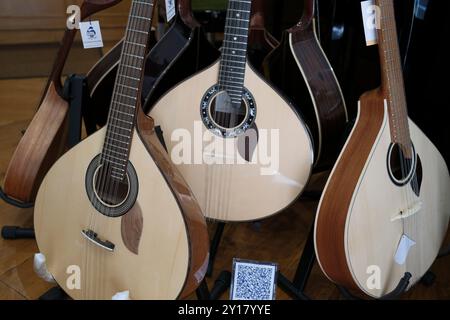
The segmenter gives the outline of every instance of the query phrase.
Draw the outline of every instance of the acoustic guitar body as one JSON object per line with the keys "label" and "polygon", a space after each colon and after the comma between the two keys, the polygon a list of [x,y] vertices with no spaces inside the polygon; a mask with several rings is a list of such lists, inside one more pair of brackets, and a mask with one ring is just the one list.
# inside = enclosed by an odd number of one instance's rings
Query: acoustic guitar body
{"label": "acoustic guitar body", "polygon": [[[428,270],[438,254],[448,226],[450,211],[450,200],[447,193],[450,188],[449,172],[441,155],[435,147],[413,122],[409,120],[410,133],[416,157],[410,166],[412,177],[400,185],[396,179],[398,171],[394,170],[395,152],[392,148],[389,117],[387,105],[381,92],[377,89],[361,97],[358,117],[354,128],[332,172],[324,191],[318,208],[315,227],[315,241],[317,257],[322,269],[329,278],[336,283],[359,291],[373,297],[380,297],[392,291],[406,272],[412,273],[411,285],[417,282]],[[415,243],[411,246],[401,237],[405,235]]]}
{"label": "acoustic guitar body", "polygon": [[[214,95],[206,95],[217,84],[219,71],[219,61],[212,66],[178,85],[161,98],[151,110],[150,115],[162,129],[164,141],[173,160],[193,191],[206,217],[223,221],[244,221],[260,219],[277,213],[295,200],[308,182],[313,162],[313,152],[309,132],[294,109],[267,84],[257,74],[250,66],[246,64],[244,86],[252,97],[251,101],[246,101],[246,105],[254,103],[256,107],[256,116],[252,131],[256,136],[257,144],[250,147],[247,154],[239,147],[240,143],[245,144],[245,135],[223,138],[205,126],[202,105],[207,107],[209,114]],[[261,150],[265,150],[265,141],[269,141],[268,154],[274,156],[279,163],[272,168],[260,161]],[[220,146],[231,145],[226,151],[210,151],[212,140]],[[190,153],[192,158],[177,162],[176,158]],[[226,159],[231,159],[232,163],[226,163]],[[276,139],[271,142],[272,133]],[[183,145],[187,148],[180,152]],[[186,139],[180,137],[186,134]]]}
{"label": "acoustic guitar body", "polygon": [[[153,133],[143,135],[135,132],[129,158],[136,175],[137,198],[129,211],[118,217],[109,217],[99,212],[90,200],[87,190],[90,183],[88,169],[101,150],[106,129],[101,129],[65,154],[49,171],[43,182],[36,199],[34,222],[39,249],[45,256],[48,269],[62,288],[74,299],[110,299],[118,292],[129,291],[131,299],[172,299],[189,295],[203,278],[208,256],[208,239],[205,222],[199,208],[186,185],[178,173],[171,169],[170,161]],[[100,243],[95,243],[82,234],[83,230],[93,230],[101,240],[108,241],[115,246],[112,252]],[[74,280],[77,273],[81,279]]]}

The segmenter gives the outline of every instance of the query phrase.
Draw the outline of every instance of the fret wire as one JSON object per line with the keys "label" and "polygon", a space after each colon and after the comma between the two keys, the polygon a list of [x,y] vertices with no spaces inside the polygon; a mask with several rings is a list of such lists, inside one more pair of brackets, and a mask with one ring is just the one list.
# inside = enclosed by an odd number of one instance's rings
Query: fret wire
{"label": "fret wire", "polygon": [[127,153],[119,152],[114,150],[110,148],[105,147],[104,149],[108,150],[110,152],[117,153],[115,154],[122,155],[127,155]]}
{"label": "fret wire", "polygon": [[[225,30],[219,73],[219,85],[227,90],[231,91],[234,88],[239,88],[237,95],[241,96],[244,82],[247,47],[247,43],[250,15],[250,11],[251,1],[237,0],[230,0],[227,14]],[[244,72],[240,73],[236,73],[235,69],[243,70]],[[244,77],[240,77],[232,76],[232,74],[239,74]]]}
{"label": "fret wire", "polygon": [[[108,126],[105,141],[105,146],[112,145],[112,140],[117,142],[128,148],[116,145],[123,150],[128,150],[131,139],[131,134],[125,135],[120,132],[132,132],[135,123],[124,119],[134,120],[136,107],[120,97],[128,99],[137,100],[138,89],[133,84],[139,85],[141,74],[137,75],[133,70],[141,71],[148,37],[143,36],[149,33],[145,30],[150,30],[153,2],[146,2],[137,0],[133,0],[126,29],[125,38],[122,49],[118,72],[116,78],[110,110],[108,118]],[[136,93],[136,96],[131,95],[131,92]],[[124,141],[118,137],[123,137]],[[127,155],[124,160],[127,161]],[[122,154],[115,152],[119,155]]]}
{"label": "fret wire", "polygon": [[124,54],[124,55],[140,59],[140,60],[144,59],[144,57],[136,55],[125,53]]}
{"label": "fret wire", "polygon": [[119,84],[121,83],[117,84],[122,87],[123,87],[133,90],[138,91],[139,89],[135,87],[128,86],[124,84]]}
{"label": "fret wire", "polygon": [[[131,138],[129,137],[131,136],[120,134],[122,133],[114,132],[113,134],[118,136],[123,137],[127,139]],[[122,142],[125,143],[127,142]]]}
{"label": "fret wire", "polygon": [[128,148],[125,148],[117,145],[113,145],[108,142],[106,143],[105,144],[105,145],[117,148],[124,150],[128,150]]}
{"label": "fret wire", "polygon": [[[110,154],[104,154],[104,156],[115,159],[121,161],[123,161],[124,163],[125,160],[121,158],[119,158]],[[118,162],[117,164],[119,164]]]}
{"label": "fret wire", "polygon": [[238,44],[242,44],[246,46],[247,46],[247,42],[232,41],[224,39],[223,42],[227,43]]}
{"label": "fret wire", "polygon": [[382,56],[385,64],[385,75],[390,104],[391,117],[393,128],[394,139],[399,138],[401,142],[410,144],[408,116],[406,105],[406,98],[404,90],[404,84],[401,63],[399,60],[400,51],[399,53],[398,39],[396,33],[395,22],[392,26],[392,22],[395,18],[392,5],[382,5],[382,28],[381,32],[382,36],[382,43],[380,43],[380,48],[383,52]]}

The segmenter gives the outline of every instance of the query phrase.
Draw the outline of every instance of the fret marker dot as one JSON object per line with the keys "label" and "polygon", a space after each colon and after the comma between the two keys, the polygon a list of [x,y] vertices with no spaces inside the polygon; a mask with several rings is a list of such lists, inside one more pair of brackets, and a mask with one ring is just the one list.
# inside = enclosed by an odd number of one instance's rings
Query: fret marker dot
{"label": "fret marker dot", "polygon": [[233,50],[232,53],[235,54],[237,52]]}
{"label": "fret marker dot", "polygon": [[234,37],[233,40],[237,40],[237,37]]}

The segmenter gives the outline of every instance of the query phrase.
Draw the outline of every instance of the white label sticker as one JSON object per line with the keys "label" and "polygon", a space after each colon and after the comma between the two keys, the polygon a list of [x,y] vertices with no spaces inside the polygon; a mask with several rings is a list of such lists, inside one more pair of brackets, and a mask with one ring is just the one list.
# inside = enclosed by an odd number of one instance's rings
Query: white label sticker
{"label": "white label sticker", "polygon": [[377,44],[377,29],[380,29],[380,8],[374,4],[374,0],[369,0],[361,2],[362,16],[363,20],[366,42],[367,46],[369,46]]}
{"label": "white label sticker", "polygon": [[84,49],[93,48],[99,48],[103,47],[103,43],[102,38],[99,21],[92,21],[88,22],[80,22],[79,25],[82,38],[83,44]]}
{"label": "white label sticker", "polygon": [[175,0],[165,0],[166,8],[166,14],[167,22],[170,22],[175,15],[176,15]]}

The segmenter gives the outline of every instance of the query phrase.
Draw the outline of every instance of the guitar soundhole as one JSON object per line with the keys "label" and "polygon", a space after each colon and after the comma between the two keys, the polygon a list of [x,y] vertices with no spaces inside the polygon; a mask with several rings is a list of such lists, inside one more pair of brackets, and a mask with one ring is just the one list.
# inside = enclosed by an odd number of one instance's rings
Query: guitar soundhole
{"label": "guitar soundhole", "polygon": [[243,99],[240,103],[233,103],[229,95],[224,91],[222,91],[214,97],[211,103],[209,112],[211,118],[218,126],[226,129],[230,129],[235,128],[239,126],[245,121],[247,113],[247,108]]}
{"label": "guitar soundhole", "polygon": [[127,174],[121,179],[113,177],[113,173],[109,165],[106,163],[97,169],[94,179],[95,191],[97,196],[105,205],[113,207],[119,206],[121,204],[125,201],[129,193],[129,178]]}
{"label": "guitar soundhole", "polygon": [[118,217],[128,212],[133,206],[137,198],[138,190],[138,181],[136,172],[131,162],[128,162],[126,173],[122,177],[114,176],[114,172],[107,162],[101,164],[101,156],[99,155],[93,159],[88,167],[86,174],[85,183],[87,195],[91,203],[98,212],[110,217]]}
{"label": "guitar soundhole", "polygon": [[217,84],[209,88],[202,98],[200,111],[202,120],[205,126],[213,133],[224,138],[233,138],[241,135],[254,125],[256,116],[256,106],[254,98],[250,92],[245,87],[243,90],[242,97],[239,102],[233,101],[227,92],[220,89]]}
{"label": "guitar soundhole", "polygon": [[397,143],[395,144],[391,144],[388,154],[388,170],[392,180],[397,185],[402,186],[406,184],[411,180],[414,175],[416,164],[416,155],[413,145],[411,152],[405,152],[405,147]]}

